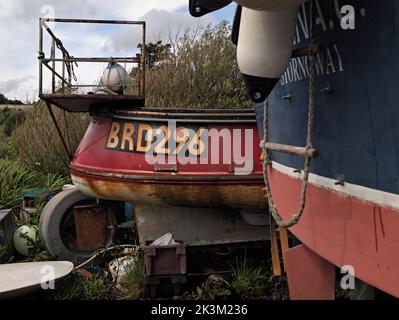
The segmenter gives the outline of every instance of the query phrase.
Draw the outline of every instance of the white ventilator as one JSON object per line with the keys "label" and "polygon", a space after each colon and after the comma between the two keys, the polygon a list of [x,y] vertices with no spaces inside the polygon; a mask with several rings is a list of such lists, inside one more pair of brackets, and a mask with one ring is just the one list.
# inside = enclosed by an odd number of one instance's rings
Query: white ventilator
{"label": "white ventilator", "polygon": [[122,94],[124,89],[127,87],[129,77],[127,71],[119,64],[115,62],[110,62],[107,67],[104,71],[101,80],[103,85],[114,92]]}
{"label": "white ventilator", "polygon": [[237,61],[252,99],[257,102],[265,99],[287,68],[292,55],[294,34],[297,22],[298,8],[305,0],[236,0],[237,3],[243,6],[242,10],[238,40],[237,49]]}

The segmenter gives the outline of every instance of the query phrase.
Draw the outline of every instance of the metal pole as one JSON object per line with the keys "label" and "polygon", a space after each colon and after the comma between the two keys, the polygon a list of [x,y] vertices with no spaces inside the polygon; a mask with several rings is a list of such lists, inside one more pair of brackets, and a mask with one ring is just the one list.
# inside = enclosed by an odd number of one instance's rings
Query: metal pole
{"label": "metal pole", "polygon": [[66,93],[65,92],[65,86],[64,82],[65,78],[65,61],[63,61],[62,64],[62,78],[63,78],[61,82],[62,82],[62,94]]}
{"label": "metal pole", "polygon": [[[43,52],[43,35],[42,22],[42,18],[40,18],[39,21],[39,55],[41,56]],[[43,68],[42,61],[40,58],[39,63],[39,95],[43,94],[42,93],[43,74]]]}
{"label": "metal pole", "polygon": [[143,26],[143,47],[142,58],[143,74],[142,87],[142,96],[145,97],[145,78],[146,60],[146,24],[144,21]]}
{"label": "metal pole", "polygon": [[[52,62],[52,67],[55,72],[55,58],[56,44],[54,39],[53,38],[52,42],[51,59],[53,59]],[[52,93],[55,93],[55,74],[53,71],[52,76]]]}
{"label": "metal pole", "polygon": [[46,103],[47,107],[53,122],[56,128],[58,134],[65,149],[70,160],[72,159],[72,155],[70,150],[67,144],[66,143],[60,128],[52,110],[51,106],[47,101]]}

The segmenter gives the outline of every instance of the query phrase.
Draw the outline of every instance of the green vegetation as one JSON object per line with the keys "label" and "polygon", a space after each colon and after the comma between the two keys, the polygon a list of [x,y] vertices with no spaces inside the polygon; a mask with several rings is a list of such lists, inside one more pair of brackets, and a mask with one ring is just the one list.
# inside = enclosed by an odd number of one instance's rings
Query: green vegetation
{"label": "green vegetation", "polygon": [[5,108],[0,110],[0,158],[9,158],[16,159],[18,154],[18,150],[16,146],[12,143],[12,135],[17,125],[23,122],[25,117],[25,113],[23,110],[15,109]]}
{"label": "green vegetation", "polygon": [[151,45],[148,49],[151,59],[150,67],[146,74],[146,103],[147,107],[209,109],[216,108],[229,109],[248,108],[252,106],[247,95],[236,61],[236,49],[230,40],[231,28],[227,22],[223,22],[215,26],[209,26],[198,32],[187,31],[180,37],[176,36],[169,44],[164,45],[160,42]]}
{"label": "green vegetation", "polygon": [[0,159],[0,209],[12,208],[16,206],[21,202],[21,198],[22,194],[25,189],[30,188],[37,187],[40,183],[40,179],[38,174],[29,170],[26,166],[22,165],[17,162],[9,161],[11,160]]}
{"label": "green vegetation", "polygon": [[200,285],[192,295],[193,299],[198,300],[213,300],[231,295],[231,289],[229,283],[223,279],[217,276],[212,275],[207,278],[205,282]]}
{"label": "green vegetation", "polygon": [[[29,167],[44,173],[56,173],[65,176],[69,175],[69,158],[56,131],[54,124],[44,103],[40,101],[26,112],[25,121],[16,128],[13,134],[13,141],[19,152],[19,156],[22,163]],[[70,144],[72,152],[75,151],[88,126],[89,118],[87,114],[73,114],[67,113],[54,107],[53,110],[67,144]]]}
{"label": "green vegetation", "polygon": [[112,291],[113,287],[112,282],[107,275],[100,271],[99,271],[91,278],[87,278],[78,273],[74,273],[61,283],[57,287],[52,298],[56,300],[110,300],[112,297]]}
{"label": "green vegetation", "polygon": [[[36,201],[36,206],[40,208],[44,207],[45,195],[58,189],[70,181],[66,178],[56,174],[45,174],[35,171],[33,171],[23,164],[17,161],[13,161],[5,159],[0,159],[0,209],[13,208],[20,205],[23,193],[26,189],[33,188],[43,188],[43,195],[40,195]],[[34,220],[38,218],[33,216]]]}
{"label": "green vegetation", "polygon": [[21,101],[17,100],[10,100],[7,98],[2,94],[0,94],[0,105],[22,105],[23,103]]}
{"label": "green vegetation", "polygon": [[7,248],[3,246],[0,246],[0,264],[2,264],[8,262]]}
{"label": "green vegetation", "polygon": [[241,259],[237,259],[237,262],[235,266],[232,266],[233,274],[233,278],[232,285],[238,295],[243,299],[253,299],[260,298],[265,296],[268,284],[271,278],[267,276],[268,273],[266,269],[263,265],[255,265],[250,263],[245,257]]}
{"label": "green vegetation", "polygon": [[144,293],[144,285],[145,287],[144,278],[144,263],[143,259],[139,259],[138,263],[133,263],[128,266],[127,271],[122,280],[122,286],[127,289],[127,294],[126,299],[138,299],[142,297]]}

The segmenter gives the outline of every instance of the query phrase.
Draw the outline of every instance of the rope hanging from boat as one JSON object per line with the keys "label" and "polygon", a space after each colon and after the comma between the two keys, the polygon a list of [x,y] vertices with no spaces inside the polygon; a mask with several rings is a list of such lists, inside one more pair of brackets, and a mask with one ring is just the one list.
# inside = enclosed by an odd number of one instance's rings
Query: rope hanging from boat
{"label": "rope hanging from boat", "polygon": [[[284,220],[281,216],[277,207],[276,206],[271,192],[269,176],[267,170],[268,166],[271,165],[271,151],[266,148],[266,144],[269,140],[269,103],[267,98],[264,104],[264,120],[263,124],[264,130],[264,139],[261,145],[264,155],[263,168],[266,196],[269,206],[269,210],[279,228],[280,227],[288,228],[298,224],[303,214],[305,208],[308,182],[312,158],[308,152],[305,152],[305,158],[301,189],[300,198],[300,203],[298,211],[292,215],[292,217],[288,220]],[[311,49],[314,45],[313,35],[311,26],[311,40],[309,48],[310,65],[309,84],[309,94],[308,117],[306,151],[313,149],[312,140],[314,121],[315,99],[316,58]],[[310,11],[312,12],[312,1],[310,1]],[[310,16],[312,22],[312,14]]]}
{"label": "rope hanging from boat", "polygon": [[57,48],[62,52],[63,58],[65,61],[65,65],[68,75],[69,79],[69,83],[71,83],[71,80],[73,77],[74,81],[78,81],[74,70],[74,64],[77,68],[78,66],[78,65],[73,56],[70,55],[68,51],[64,46],[62,42],[59,38],[55,37],[54,41],[55,41]]}

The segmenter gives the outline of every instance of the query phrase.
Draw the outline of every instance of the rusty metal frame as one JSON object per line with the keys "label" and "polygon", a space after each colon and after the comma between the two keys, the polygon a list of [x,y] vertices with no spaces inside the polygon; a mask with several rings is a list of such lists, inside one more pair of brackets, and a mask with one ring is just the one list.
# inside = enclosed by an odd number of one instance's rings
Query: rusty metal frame
{"label": "rusty metal frame", "polygon": [[[39,98],[43,93],[43,65],[51,71],[51,77],[52,81],[51,86],[52,93],[54,94],[56,90],[55,79],[57,78],[61,80],[61,93],[65,95],[65,85],[70,89],[74,88],[93,87],[103,87],[100,85],[89,85],[85,84],[81,85],[77,84],[73,86],[70,73],[66,80],[66,63],[85,62],[95,63],[112,62],[137,63],[139,72],[138,85],[138,95],[144,97],[145,95],[145,90],[146,42],[146,21],[107,20],[70,19],[39,18]],[[72,57],[66,58],[63,54],[63,58],[56,58],[56,50],[58,49],[62,52],[67,50],[49,27],[46,22],[59,23],[90,24],[102,24],[137,25],[142,27],[142,39],[141,58],[133,57]],[[70,160],[72,159],[72,154],[70,146],[66,142],[59,125],[53,112],[50,103],[46,100],[46,105],[57,132],[62,142],[64,148]],[[51,54],[50,58],[46,58],[43,50],[44,30],[49,34],[52,40],[51,45]],[[62,75],[56,71],[56,62],[62,62]]]}
{"label": "rusty metal frame", "polygon": [[[52,93],[55,94],[55,79],[58,78],[61,82],[61,93],[64,94],[66,85],[69,89],[75,88],[90,87],[99,87],[99,85],[86,85],[72,84],[72,79],[66,79],[65,75],[66,63],[83,62],[97,63],[102,62],[112,62],[137,63],[139,71],[138,84],[138,95],[144,97],[145,95],[145,78],[146,52],[145,48],[146,44],[146,21],[108,20],[71,19],[46,18],[40,18],[39,23],[39,96],[43,95],[43,65],[52,72]],[[56,58],[55,53],[57,49],[56,43],[64,49],[66,49],[47,24],[47,22],[56,23],[90,24],[102,24],[125,25],[137,25],[142,27],[142,40],[141,59],[134,56],[130,57],[86,57]],[[44,54],[43,47],[44,31],[46,31],[52,39],[52,44],[51,57],[47,59]],[[56,71],[56,62],[62,62],[62,74]]]}

